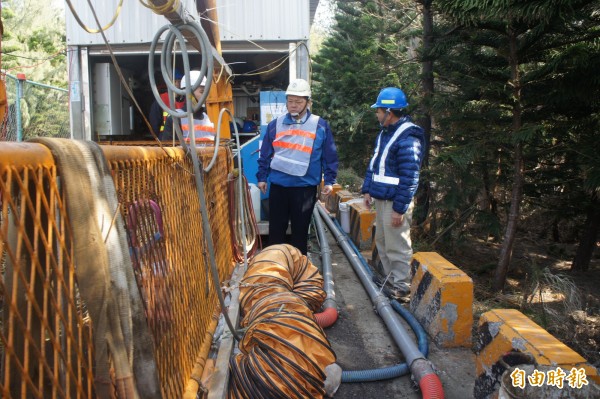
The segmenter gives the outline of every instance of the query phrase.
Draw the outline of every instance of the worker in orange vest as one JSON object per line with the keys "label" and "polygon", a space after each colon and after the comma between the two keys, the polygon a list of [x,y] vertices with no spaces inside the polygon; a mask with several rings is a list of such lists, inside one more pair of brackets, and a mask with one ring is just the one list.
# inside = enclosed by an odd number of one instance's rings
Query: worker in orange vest
{"label": "worker in orange vest", "polygon": [[[169,114],[161,108],[157,100],[154,100],[151,106],[149,114],[149,121],[154,133],[160,138],[164,131],[166,121]],[[177,68],[174,72],[174,85],[179,88],[180,86],[183,75]],[[160,94],[160,97],[163,103],[171,108],[171,105],[168,90]],[[177,96],[175,100],[175,105],[176,109],[181,109],[185,107],[185,99],[181,96]]]}
{"label": "worker in orange vest", "polygon": [[[186,109],[179,109],[176,111],[186,114],[183,118],[175,118],[180,120],[180,124],[184,139],[189,142],[192,125],[196,136],[195,137],[197,142],[214,142],[215,138],[215,129],[213,124],[206,113],[204,107],[200,107],[193,115],[193,124],[189,122],[187,115]],[[190,79],[192,86],[200,79],[202,79],[201,84],[196,88],[192,94],[192,103],[194,107],[203,95],[206,84],[206,77],[201,77],[200,71],[190,71]],[[173,117],[169,116],[166,121],[163,134],[160,136],[161,140],[172,140],[173,136]],[[186,80],[181,81],[181,88],[185,90],[186,84]]]}

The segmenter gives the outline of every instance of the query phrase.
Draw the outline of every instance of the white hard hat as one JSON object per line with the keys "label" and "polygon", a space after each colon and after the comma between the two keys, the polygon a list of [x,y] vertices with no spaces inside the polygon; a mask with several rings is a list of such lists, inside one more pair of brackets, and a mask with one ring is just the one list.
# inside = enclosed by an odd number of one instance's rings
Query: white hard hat
{"label": "white hard hat", "polygon": [[[190,71],[190,80],[193,87],[194,85],[199,78],[200,76],[200,71],[195,70],[191,70],[193,71]],[[181,89],[184,89],[186,86],[186,80],[185,75],[181,80]],[[203,75],[202,80],[200,86],[206,86],[206,77],[204,76]]]}
{"label": "white hard hat", "polygon": [[306,97],[311,98],[311,89],[309,84],[306,80],[302,79],[294,79],[289,85],[286,91],[285,95],[293,95],[302,97]]}

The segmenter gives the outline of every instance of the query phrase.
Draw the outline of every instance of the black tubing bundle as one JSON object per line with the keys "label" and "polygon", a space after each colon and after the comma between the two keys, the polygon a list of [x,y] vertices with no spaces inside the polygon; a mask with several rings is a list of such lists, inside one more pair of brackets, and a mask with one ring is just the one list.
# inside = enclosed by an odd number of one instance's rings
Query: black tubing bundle
{"label": "black tubing bundle", "polygon": [[241,325],[248,328],[239,346],[242,353],[230,359],[231,382],[229,388],[229,398],[282,398],[320,398],[324,396],[325,367],[335,362],[335,355],[321,327],[316,322],[312,312],[319,309],[325,298],[322,277],[314,265],[294,247],[287,245],[275,245],[267,248],[252,259],[240,286],[240,301],[243,317]]}

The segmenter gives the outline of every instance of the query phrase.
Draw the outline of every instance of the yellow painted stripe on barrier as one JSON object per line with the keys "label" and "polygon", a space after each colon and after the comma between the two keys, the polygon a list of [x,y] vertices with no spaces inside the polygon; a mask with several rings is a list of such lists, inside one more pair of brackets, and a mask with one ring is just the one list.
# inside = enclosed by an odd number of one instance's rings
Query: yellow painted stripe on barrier
{"label": "yellow painted stripe on barrier", "polygon": [[326,209],[329,210],[330,202],[332,205],[336,199],[337,201],[336,193],[340,191],[343,187],[341,185],[336,183],[332,186],[332,190],[330,194],[326,196],[321,195],[321,192],[324,185],[324,181],[321,181],[321,183],[319,189],[319,199],[323,202],[324,202]]}
{"label": "yellow painted stripe on barrier", "polygon": [[346,202],[354,198],[353,194],[350,192],[346,190],[341,190],[336,193],[337,200],[338,198],[338,203],[341,202]]}
{"label": "yellow painted stripe on barrier", "polygon": [[472,279],[459,269],[440,255],[434,252],[419,252],[414,255],[411,265],[411,274],[412,278],[410,307],[411,311],[427,331],[435,343],[442,347],[470,347],[473,318],[472,312],[473,296],[473,284]]}
{"label": "yellow painted stripe on barrier", "polygon": [[346,190],[342,190],[340,189],[334,194],[328,196],[326,202],[326,209],[331,213],[338,213],[338,206],[340,202],[345,202],[349,200],[353,199],[353,194]]}
{"label": "yellow painted stripe on barrier", "polygon": [[530,355],[538,366],[554,366],[559,367],[567,373],[574,367],[578,369],[583,368],[588,379],[600,384],[600,379],[597,371],[594,367],[586,363],[586,359],[561,342],[518,310],[512,309],[496,309],[485,313],[480,318],[475,346],[476,358],[476,370],[477,378],[475,383],[474,396],[478,398],[485,398],[499,388],[499,380],[506,368],[500,361],[505,354],[512,352],[519,352]]}
{"label": "yellow painted stripe on barrier", "polygon": [[373,227],[376,215],[375,211],[367,208],[362,201],[350,204],[350,230],[351,228],[350,236],[357,247],[362,250],[370,248]]}

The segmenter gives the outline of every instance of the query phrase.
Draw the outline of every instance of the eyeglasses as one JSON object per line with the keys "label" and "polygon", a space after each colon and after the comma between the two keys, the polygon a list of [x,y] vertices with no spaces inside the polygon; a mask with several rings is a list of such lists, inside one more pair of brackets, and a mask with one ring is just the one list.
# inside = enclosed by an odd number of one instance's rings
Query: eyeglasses
{"label": "eyeglasses", "polygon": [[302,99],[296,100],[287,99],[287,103],[291,105],[302,105],[304,104],[306,100]]}

